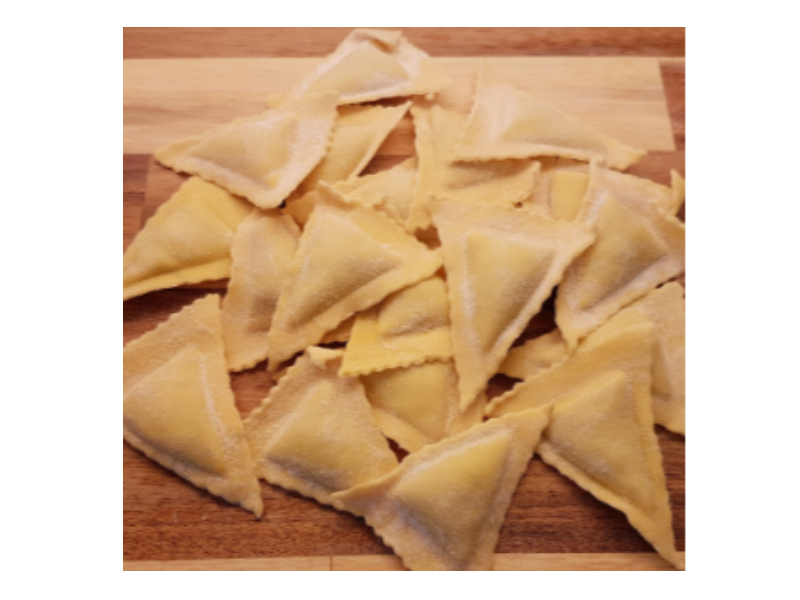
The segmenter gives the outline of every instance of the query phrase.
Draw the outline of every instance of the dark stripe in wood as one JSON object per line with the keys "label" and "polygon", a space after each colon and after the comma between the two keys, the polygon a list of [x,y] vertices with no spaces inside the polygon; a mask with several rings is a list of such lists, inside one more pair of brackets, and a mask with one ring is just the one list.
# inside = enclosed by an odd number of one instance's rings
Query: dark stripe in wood
{"label": "dark stripe in wood", "polygon": [[190,176],[178,173],[161,165],[151,156],[147,167],[148,173],[147,187],[142,218],[142,224],[146,223],[153,215],[159,207],[170,199],[180,187]]}
{"label": "dark stripe in wood", "polygon": [[123,155],[123,194],[144,194],[147,183],[147,174],[149,159],[149,155]]}
{"label": "dark stripe in wood", "polygon": [[[625,56],[685,57],[685,28],[640,28],[636,27],[594,28],[421,28],[407,27],[402,29],[409,40],[431,55],[440,56]],[[352,28],[222,28],[123,28],[123,58],[290,57],[311,57],[327,55],[335,49]]]}
{"label": "dark stripe in wood", "polygon": [[675,136],[677,150],[685,150],[686,146],[686,72],[684,61],[670,60],[663,60],[661,64],[661,70],[667,102]]}

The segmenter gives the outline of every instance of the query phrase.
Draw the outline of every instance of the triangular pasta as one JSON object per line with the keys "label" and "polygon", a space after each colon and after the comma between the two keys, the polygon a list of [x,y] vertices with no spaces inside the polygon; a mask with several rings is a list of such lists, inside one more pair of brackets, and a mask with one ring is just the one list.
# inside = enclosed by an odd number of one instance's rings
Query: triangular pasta
{"label": "triangular pasta", "polygon": [[363,518],[411,570],[491,570],[499,534],[516,488],[527,467],[549,418],[545,411],[529,411],[485,423],[457,436],[427,447],[410,456],[393,472],[380,479],[333,496],[336,505]]}
{"label": "triangular pasta", "polygon": [[565,360],[569,357],[569,349],[560,331],[557,329],[549,333],[531,340],[525,344],[511,350],[499,369],[498,373],[514,378],[524,380]]}
{"label": "triangular pasta", "polygon": [[590,181],[590,169],[589,165],[565,159],[551,159],[540,159],[542,165],[536,181],[536,188],[533,195],[523,203],[523,207],[533,210],[556,219],[572,221],[578,217],[585,201]]}
{"label": "triangular pasta", "polygon": [[453,361],[428,361],[422,365],[381,371],[361,378],[376,418],[383,433],[409,452],[416,452],[429,445],[466,430],[482,422],[486,399],[474,403],[466,413],[461,413],[459,406],[458,378]]}
{"label": "triangular pasta", "polygon": [[485,388],[490,378],[496,373],[512,345],[549,297],[571,262],[593,242],[595,236],[586,225],[553,220],[517,209],[469,202],[457,202],[438,199],[432,204],[432,216],[441,238],[450,292],[452,332],[455,359],[460,378],[462,409],[466,408]]}
{"label": "triangular pasta", "polygon": [[344,202],[334,190],[325,184],[320,184],[320,201],[304,231],[297,254],[290,270],[290,282],[280,298],[269,337],[271,370],[277,369],[280,363],[302,350],[321,341],[323,336],[355,313],[376,305],[390,294],[430,277],[442,266],[440,257],[402,230],[389,218],[373,209]]}
{"label": "triangular pasta", "polygon": [[647,295],[629,306],[612,318],[585,341],[585,347],[600,343],[605,336],[617,334],[626,327],[634,327],[643,322],[652,323],[656,338],[653,355],[652,383],[653,409],[655,422],[676,433],[686,436],[685,398],[686,390],[685,307],[684,288],[676,282],[671,282]]}
{"label": "triangular pasta", "polygon": [[249,215],[253,208],[249,203],[234,196],[215,185],[198,178],[191,178],[161,207],[138,234],[123,256],[123,301],[153,291],[229,277],[231,268],[231,244],[234,233],[241,222]]}
{"label": "triangular pasta", "polygon": [[511,206],[523,201],[532,194],[539,164],[532,160],[499,160],[482,163],[450,163],[450,156],[466,121],[466,117],[455,112],[438,106],[425,107],[418,105],[412,108],[416,132],[416,145],[419,164],[419,172],[408,222],[406,226],[409,231],[425,230],[431,226],[428,204],[431,197],[443,197],[455,200],[466,200]]}
{"label": "triangular pasta", "polygon": [[263,506],[251,456],[228,377],[221,334],[219,296],[209,296],[188,307],[154,331],[129,344],[123,352],[124,370],[123,431],[125,440],[157,462],[195,485],[261,516]]}
{"label": "triangular pasta", "polygon": [[647,198],[633,194],[621,194],[618,199],[602,185],[603,174],[607,171],[593,164],[593,180],[588,193],[586,203],[578,220],[596,226],[597,242],[575,261],[566,274],[559,290],[557,302],[557,323],[570,347],[574,348],[581,339],[601,325],[627,305],[685,271],[685,226],[676,218],[667,214],[654,202]]}
{"label": "triangular pasta", "polygon": [[624,512],[632,524],[655,548],[665,559],[679,569],[684,569],[683,558],[676,552],[672,518],[661,453],[654,430],[652,412],[648,394],[632,386],[624,372],[608,371],[601,376],[592,392],[585,395],[576,394],[555,405],[551,423],[537,451],[544,460],[602,501]]}
{"label": "triangular pasta", "polygon": [[389,369],[418,365],[429,360],[446,360],[452,358],[452,345],[450,333],[450,315],[447,286],[443,277],[437,275],[393,294],[385,299],[380,305],[357,315],[351,338],[347,348],[341,373],[344,376],[364,375]]}
{"label": "triangular pasta", "polygon": [[298,197],[315,190],[320,181],[332,184],[351,179],[357,176],[365,169],[387,137],[407,112],[412,103],[408,102],[397,107],[369,106],[343,106],[338,109],[338,115],[329,151],[323,159],[295,191],[294,195]]}
{"label": "triangular pasta", "polygon": [[283,215],[276,209],[265,211],[256,208],[251,216],[241,225],[235,235],[232,247],[233,266],[227,294],[223,304],[222,319],[228,364],[231,371],[242,371],[253,367],[269,355],[268,335],[281,292],[287,282],[289,267],[298,247],[300,235],[299,229],[289,216]]}
{"label": "triangular pasta", "polygon": [[246,433],[255,457],[259,476],[271,483],[329,504],[331,494],[381,477],[397,466],[397,460],[384,436],[380,433],[361,384],[357,378],[342,378],[338,376],[342,352],[311,348],[282,378],[261,407],[252,413],[245,423]]}
{"label": "triangular pasta", "polygon": [[548,104],[502,81],[485,63],[479,75],[477,90],[471,114],[464,130],[452,155],[452,159],[458,161],[477,161],[548,156],[554,156],[584,161],[600,161],[615,169],[624,170],[640,160],[646,152],[631,148],[588,126],[575,120]]}
{"label": "triangular pasta", "polygon": [[401,31],[388,31],[372,29],[355,29],[334,52],[325,59],[285,97],[284,102],[290,102],[313,93],[334,91],[340,94],[340,104],[354,104],[370,102],[381,99],[401,96],[424,95],[435,93],[450,85],[452,79],[433,64],[429,56],[414,46],[403,37]]}
{"label": "triangular pasta", "polygon": [[652,350],[654,343],[653,324],[645,323],[609,331],[583,347],[569,360],[530,378],[506,395],[493,401],[486,412],[491,416],[509,415],[517,411],[554,406],[552,421],[537,451],[543,459],[602,501],[624,512],[632,524],[656,549],[664,558],[680,569],[684,563],[675,549],[671,512],[660,450],[654,427],[651,388]]}
{"label": "triangular pasta", "polygon": [[258,115],[241,119],[214,129],[201,136],[173,144],[157,152],[156,157],[161,163],[176,170],[197,175],[215,183],[265,209],[277,207],[288,197],[322,160],[328,150],[336,116],[336,94],[328,93],[309,96]]}
{"label": "triangular pasta", "polygon": [[387,214],[399,224],[404,227],[407,222],[413,198],[413,191],[416,183],[418,158],[413,157],[388,170],[358,178],[349,182],[344,182],[334,185],[334,189],[341,193],[347,201],[372,206]]}

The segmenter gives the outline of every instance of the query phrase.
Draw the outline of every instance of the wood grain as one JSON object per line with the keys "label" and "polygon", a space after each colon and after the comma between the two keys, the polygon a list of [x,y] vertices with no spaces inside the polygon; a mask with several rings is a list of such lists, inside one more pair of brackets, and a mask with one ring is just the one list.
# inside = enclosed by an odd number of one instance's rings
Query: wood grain
{"label": "wood grain", "polygon": [[[460,27],[434,28],[400,27],[410,41],[433,56],[637,56],[661,57],[685,55],[685,28],[577,28],[464,28]],[[123,58],[292,57],[315,57],[327,55],[335,49],[352,28],[277,28],[221,27],[217,28],[123,28]]]}
{"label": "wood grain", "polygon": [[[200,134],[217,125],[265,110],[269,95],[285,92],[317,63],[318,58],[262,59],[124,60],[124,154],[149,154],[178,139]],[[647,150],[675,151],[673,128],[665,99],[659,60],[647,58],[623,58],[501,57],[490,60],[492,67],[506,80],[627,144]],[[482,59],[474,57],[437,59],[437,63],[451,75],[455,84],[442,94],[442,103],[468,112],[473,92],[475,73]],[[381,155],[411,155],[413,151],[410,120],[406,120],[399,133],[382,147]]]}
{"label": "wood grain", "polygon": [[682,151],[686,149],[686,69],[685,60],[681,59],[660,60],[662,75],[669,112],[672,123],[675,138],[676,148]]}
{"label": "wood grain", "polygon": [[[458,57],[441,61],[458,82],[453,101],[462,105],[471,92],[475,56],[507,56],[492,61],[518,84],[531,87],[613,134],[639,141],[651,153],[630,172],[667,184],[671,168],[685,174],[685,72],[683,28],[568,28],[520,29],[449,28],[445,31],[410,27],[408,36],[431,54]],[[277,28],[268,33],[247,28],[151,29],[125,28],[125,58],[124,65],[123,247],[157,208],[171,196],[185,178],[156,164],[151,153],[160,145],[263,108],[268,94],[281,92],[322,55],[331,51],[347,31],[304,28]],[[267,516],[262,521],[193,487],[123,443],[123,570],[402,570],[401,564],[361,520],[265,484],[263,490]],[[496,570],[669,570],[619,512],[599,502],[536,458],[521,481],[500,537]],[[215,282],[200,289],[165,290],[123,303],[123,344],[136,339],[211,290],[224,293],[224,282]],[[679,551],[685,549],[685,440],[659,429]],[[239,409],[245,416],[261,402],[274,384],[262,366],[231,378]],[[413,152],[413,129],[407,120],[383,147],[367,171],[389,168]],[[530,327],[539,334],[552,327],[552,305]],[[492,382],[493,394],[508,389],[512,381],[500,377]],[[178,57],[198,60],[166,60]]]}

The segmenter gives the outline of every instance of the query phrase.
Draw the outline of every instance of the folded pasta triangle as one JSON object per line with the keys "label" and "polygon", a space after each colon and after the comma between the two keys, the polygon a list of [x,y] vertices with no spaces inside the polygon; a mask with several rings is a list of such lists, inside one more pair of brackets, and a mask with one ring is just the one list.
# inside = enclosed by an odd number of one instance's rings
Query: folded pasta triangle
{"label": "folded pasta triangle", "polygon": [[221,334],[219,296],[209,296],[187,308],[154,331],[127,346],[123,353],[124,367],[123,433],[126,441],[166,468],[171,470],[193,484],[261,516],[263,505],[252,459],[228,377]]}
{"label": "folded pasta triangle", "polygon": [[432,205],[432,215],[441,239],[450,292],[452,335],[455,359],[460,378],[461,405],[464,410],[485,388],[490,378],[497,373],[510,348],[559,283],[566,269],[595,239],[591,229],[582,224],[557,221],[518,209],[473,203],[437,199]]}
{"label": "folded pasta triangle", "polygon": [[522,206],[556,219],[572,221],[579,216],[585,201],[591,179],[589,165],[565,159],[543,159],[541,170],[536,182],[536,188],[533,195]]}
{"label": "folded pasta triangle", "polygon": [[258,475],[271,483],[330,505],[332,494],[381,477],[396,467],[398,463],[385,437],[380,433],[361,384],[357,378],[340,378],[337,373],[341,365],[341,352],[311,347],[279,382],[261,407],[252,413],[245,423],[246,434],[256,458]]}
{"label": "folded pasta triangle", "polygon": [[253,209],[251,204],[232,195],[215,185],[198,178],[191,178],[165,203],[145,225],[125,252],[123,259],[123,301],[153,291],[230,277],[231,265],[231,244],[235,230]]}
{"label": "folded pasta triangle", "polygon": [[267,358],[269,351],[268,336],[281,292],[288,281],[288,271],[299,244],[300,230],[291,218],[276,209],[265,211],[257,209],[241,224],[235,235],[232,247],[233,266],[227,294],[223,303],[222,320],[229,370],[236,372],[251,368]]}
{"label": "folded pasta triangle", "polygon": [[655,433],[651,393],[651,371],[655,329],[651,323],[641,322],[635,325],[608,330],[584,345],[568,360],[528,379],[506,395],[493,401],[486,412],[494,417],[537,408],[554,406],[552,421],[537,451],[543,459],[602,501],[625,513],[634,527],[647,539],[664,558],[678,568],[683,568],[683,561],[676,551],[671,512],[659,444]]}
{"label": "folded pasta triangle", "polygon": [[416,452],[427,446],[464,431],[482,422],[486,402],[485,398],[473,404],[466,413],[461,413],[459,406],[458,378],[453,360],[427,362],[418,366],[385,370],[361,378],[381,431],[409,452]]}
{"label": "folded pasta triangle", "polygon": [[685,289],[677,282],[670,282],[627,307],[587,338],[584,345],[589,346],[600,343],[607,335],[615,335],[626,328],[635,327],[643,322],[653,324],[656,341],[653,354],[652,384],[653,408],[655,422],[678,434],[686,435],[685,397],[686,391]]}
{"label": "folded pasta triangle", "polygon": [[388,217],[371,208],[347,203],[329,186],[323,183],[320,187],[320,201],[302,235],[298,251],[290,268],[290,281],[280,298],[269,337],[271,370],[277,369],[281,362],[312,345],[318,344],[325,334],[356,313],[375,306],[392,293],[430,277],[443,266],[440,257],[405,232]]}
{"label": "folded pasta triangle", "polygon": [[499,373],[517,379],[524,380],[565,360],[569,357],[570,351],[560,331],[557,329],[549,333],[534,339],[521,346],[512,349],[502,364]]}
{"label": "folded pasta triangle", "polygon": [[356,177],[365,169],[385,140],[407,112],[412,103],[408,102],[395,107],[372,106],[343,106],[338,109],[338,116],[332,138],[330,149],[323,159],[301,184],[294,195],[299,196],[315,190],[320,181],[332,184]]}
{"label": "folded pasta triangle", "polygon": [[255,116],[244,118],[216,128],[199,137],[175,143],[157,152],[155,156],[163,164],[178,171],[190,173],[211,181],[265,209],[277,207],[290,195],[321,161],[327,152],[337,114],[337,97],[335,93],[312,95]]}
{"label": "folded pasta triangle", "polygon": [[416,132],[416,145],[419,163],[419,174],[409,217],[406,227],[411,232],[428,229],[431,225],[428,203],[430,198],[434,196],[458,200],[467,200],[512,206],[528,198],[534,192],[534,182],[540,165],[532,160],[495,160],[482,163],[450,163],[450,156],[466,121],[466,116],[436,105],[428,107],[417,105],[412,108]]}
{"label": "folded pasta triangle", "polygon": [[601,376],[591,394],[573,396],[555,405],[551,423],[538,450],[543,459],[602,501],[625,513],[631,523],[654,547],[662,557],[679,569],[684,569],[684,561],[676,551],[672,516],[661,454],[653,426],[652,409],[647,395],[634,389],[623,372],[609,371]]}
{"label": "folded pasta triangle", "polygon": [[547,156],[563,157],[587,162],[596,160],[618,170],[625,170],[643,157],[645,152],[629,147],[563,113],[552,106],[502,81],[493,70],[484,64],[478,76],[478,85],[471,114],[452,156],[454,161],[476,161]]}
{"label": "folded pasta triangle", "polygon": [[546,411],[528,411],[485,423],[461,434],[425,448],[410,456],[393,472],[380,479],[334,495],[334,502],[343,509],[363,518],[411,570],[491,570],[500,530],[519,482],[526,470],[548,420]]}
{"label": "folded pasta triangle", "polygon": [[574,348],[580,340],[626,306],[654,289],[685,271],[685,225],[676,218],[664,212],[657,204],[642,196],[624,194],[617,198],[600,183],[595,184],[603,170],[594,164],[593,179],[579,221],[593,224],[597,232],[597,242],[577,259],[565,275],[557,300],[557,323],[570,347]]}
{"label": "folded pasta triangle", "polygon": [[376,307],[358,314],[345,355],[341,375],[346,376],[364,375],[385,370],[416,365],[432,360],[447,360],[452,358],[452,345],[450,333],[450,315],[447,286],[443,277],[437,275],[393,294]]}
{"label": "folded pasta triangle", "polygon": [[358,178],[348,182],[342,182],[334,185],[334,189],[343,195],[347,201],[372,206],[385,213],[401,226],[405,227],[410,212],[417,175],[417,158],[413,157],[388,170]]}
{"label": "folded pasta triangle", "polygon": [[400,31],[390,31],[371,29],[355,29],[334,52],[326,58],[286,96],[284,102],[290,102],[310,94],[331,91],[339,92],[341,104],[359,104],[391,97],[434,94],[450,85],[451,79],[431,61],[429,56],[406,40]]}

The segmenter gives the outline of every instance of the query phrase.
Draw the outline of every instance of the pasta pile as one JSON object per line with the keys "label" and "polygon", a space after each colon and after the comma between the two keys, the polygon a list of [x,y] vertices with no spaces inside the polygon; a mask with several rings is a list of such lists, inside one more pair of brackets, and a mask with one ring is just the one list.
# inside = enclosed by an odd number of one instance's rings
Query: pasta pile
{"label": "pasta pile", "polygon": [[[685,436],[685,290],[676,280],[685,272],[685,226],[676,216],[685,201],[684,181],[674,172],[671,189],[622,172],[644,155],[503,81],[487,64],[480,67],[471,113],[462,114],[438,102],[451,78],[397,31],[356,30],[310,74],[265,111],[170,145],[155,154],[161,164],[192,176],[148,222],[124,254],[124,300],[180,285],[229,279],[226,296],[207,295],[124,348],[124,440],[190,482],[262,518],[264,510],[259,479],[363,518],[411,570],[491,570],[499,534],[515,490],[535,454],[604,502],[620,510],[665,559],[681,570],[684,560],[676,550],[669,501],[655,424]],[[267,374],[278,382],[260,407],[243,421],[236,408],[229,375],[266,363]],[[409,112],[416,130],[416,155],[389,170],[362,176],[384,141]],[[555,294],[557,330],[517,346],[526,328]],[[486,390],[497,373],[522,381],[505,395],[490,399]]]}

